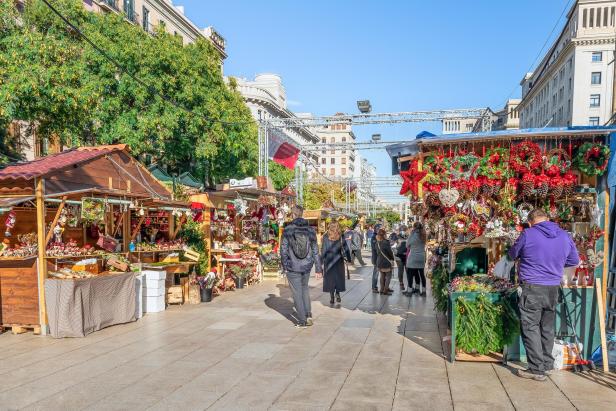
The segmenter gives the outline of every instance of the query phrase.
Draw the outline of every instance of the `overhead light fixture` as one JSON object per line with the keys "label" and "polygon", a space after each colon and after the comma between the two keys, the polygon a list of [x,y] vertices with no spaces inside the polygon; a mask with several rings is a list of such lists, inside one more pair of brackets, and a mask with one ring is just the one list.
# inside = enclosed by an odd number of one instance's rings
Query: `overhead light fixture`
{"label": "overhead light fixture", "polygon": [[373,142],[377,142],[381,140],[381,134],[373,134],[372,137],[371,136]]}
{"label": "overhead light fixture", "polygon": [[365,114],[370,113],[372,109],[371,104],[369,100],[359,100],[361,101],[357,101],[357,106],[360,112],[360,113]]}

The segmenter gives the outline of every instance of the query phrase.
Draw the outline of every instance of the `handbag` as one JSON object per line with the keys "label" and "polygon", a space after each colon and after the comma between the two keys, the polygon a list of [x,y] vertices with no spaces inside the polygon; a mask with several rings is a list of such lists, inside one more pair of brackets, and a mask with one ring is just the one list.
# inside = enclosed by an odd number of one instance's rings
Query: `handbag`
{"label": "handbag", "polygon": [[376,244],[378,249],[378,252],[391,264],[391,268],[383,270],[384,269],[380,269],[380,271],[387,272],[393,271],[394,265],[395,267],[395,262],[391,260],[382,252],[379,242],[377,240]]}

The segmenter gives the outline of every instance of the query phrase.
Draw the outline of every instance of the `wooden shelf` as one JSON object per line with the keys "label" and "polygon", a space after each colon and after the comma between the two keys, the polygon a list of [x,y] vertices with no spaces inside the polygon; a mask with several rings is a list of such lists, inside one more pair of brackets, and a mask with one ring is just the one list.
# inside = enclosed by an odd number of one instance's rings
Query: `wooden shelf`
{"label": "wooden shelf", "polygon": [[34,256],[20,257],[0,257],[0,261],[24,261],[37,258],[37,256],[35,255]]}

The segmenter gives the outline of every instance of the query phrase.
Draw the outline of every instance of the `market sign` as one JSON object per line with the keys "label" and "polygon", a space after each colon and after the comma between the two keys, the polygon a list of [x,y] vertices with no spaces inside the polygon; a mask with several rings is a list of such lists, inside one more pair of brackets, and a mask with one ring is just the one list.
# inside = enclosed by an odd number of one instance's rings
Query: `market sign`
{"label": "market sign", "polygon": [[236,179],[230,179],[230,183],[229,184],[230,188],[251,188],[256,187],[255,183],[255,179],[252,177],[248,177],[240,180]]}

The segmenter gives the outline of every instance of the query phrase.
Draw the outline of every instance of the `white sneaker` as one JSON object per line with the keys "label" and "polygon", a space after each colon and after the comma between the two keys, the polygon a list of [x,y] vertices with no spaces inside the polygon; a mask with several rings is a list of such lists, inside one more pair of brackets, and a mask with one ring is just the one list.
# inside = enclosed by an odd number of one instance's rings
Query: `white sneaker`
{"label": "white sneaker", "polygon": [[313,326],[314,324],[314,322],[312,318],[310,317],[308,317],[306,321],[306,325],[309,326]]}

